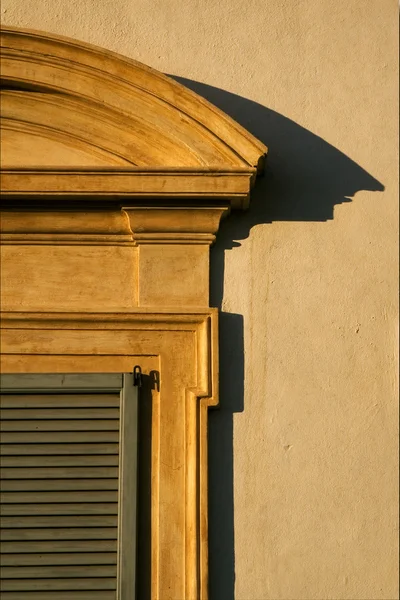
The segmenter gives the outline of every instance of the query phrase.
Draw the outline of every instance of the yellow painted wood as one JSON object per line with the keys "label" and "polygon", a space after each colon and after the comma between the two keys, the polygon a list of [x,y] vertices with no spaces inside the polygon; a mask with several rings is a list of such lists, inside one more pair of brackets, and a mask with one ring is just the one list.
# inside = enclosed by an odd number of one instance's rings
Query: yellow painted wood
{"label": "yellow painted wood", "polygon": [[[7,253],[8,277],[18,268],[14,279],[28,281],[26,288],[35,290],[35,296],[25,295],[22,307],[13,284],[7,296],[9,310],[41,311],[40,324],[32,314],[22,316],[24,332],[15,328],[15,323],[4,332],[5,363],[14,370],[46,370],[56,363],[61,370],[67,364],[76,370],[78,364],[91,371],[95,363],[104,369],[119,370],[126,363],[132,368],[132,355],[139,356],[144,360],[149,356],[161,356],[163,389],[153,406],[152,447],[152,586],[155,594],[170,594],[184,598],[188,585],[196,587],[201,567],[202,582],[206,581],[206,519],[199,520],[205,510],[206,494],[199,490],[199,469],[204,470],[205,462],[198,464],[199,446],[206,444],[205,428],[196,429],[194,419],[186,419],[186,389],[195,390],[190,402],[216,403],[216,340],[212,333],[210,311],[196,318],[196,307],[208,305],[208,248],[218,227],[215,211],[210,211],[209,225],[195,225],[201,210],[181,212],[178,218],[159,210],[157,219],[161,226],[146,220],[144,230],[139,232],[141,216],[136,210],[124,212],[132,240],[136,238],[143,261],[138,265],[135,257],[136,250],[126,247],[124,256],[118,254],[121,248],[107,238],[104,231],[112,219],[103,215],[102,231],[95,232],[97,244],[114,244],[107,264],[129,265],[128,277],[118,276],[114,281],[124,281],[124,289],[129,289],[131,303],[125,312],[119,285],[105,286],[103,274],[103,246],[89,266],[84,250],[89,241],[82,218],[77,229],[62,225],[58,233],[47,231],[35,222],[36,229],[24,234],[22,218],[15,216],[14,225],[20,220],[21,229],[5,232],[7,243],[15,243],[15,251]],[[153,182],[162,183],[166,194],[172,194],[172,186],[183,185],[191,194],[208,191],[208,197],[226,197],[226,204],[218,212],[218,219],[232,200],[232,189],[243,200],[243,189],[249,185],[248,174],[231,174],[228,187],[223,174],[209,173],[181,179],[153,173]],[[143,182],[147,176],[115,173],[108,179],[93,173],[87,175],[51,173],[47,179],[48,186],[54,183],[62,194],[71,180],[77,188],[88,190],[101,181],[106,193],[131,189],[134,182]],[[80,279],[74,301],[69,297],[67,271],[88,274]],[[77,244],[62,255],[58,248],[62,235],[72,236],[68,243]],[[133,316],[131,308],[137,306],[139,289],[141,290],[140,306],[154,306]],[[53,313],[71,310],[70,321],[67,325]],[[154,313],[164,310],[166,305],[176,307],[175,314],[161,316]],[[174,289],[169,285],[184,264],[183,275]],[[111,312],[96,316],[79,314],[79,310]],[[42,189],[46,181],[32,177],[32,185]],[[141,288],[131,274],[141,273]],[[22,239],[28,244],[25,256],[21,253]],[[53,312],[43,327],[45,311]],[[202,282],[200,295],[194,281]],[[144,277],[153,280],[146,287]],[[189,305],[192,314],[183,315]],[[68,254],[68,270],[63,258]],[[202,599],[207,596],[203,584]],[[163,289],[171,290],[166,298]],[[33,304],[39,297],[41,305]],[[50,441],[50,436],[39,443]],[[159,246],[153,252],[151,245]]]}
{"label": "yellow painted wood", "polygon": [[[266,151],[266,147],[230,118],[200,97],[164,75],[139,63],[100,49],[95,49],[75,40],[69,43],[55,36],[4,28],[1,41],[8,50],[2,61],[2,72],[7,79],[21,79],[26,83],[23,89],[3,90],[3,120],[12,119],[16,121],[24,139],[32,140],[33,146],[18,144],[18,134],[7,130],[5,165],[18,166],[59,165],[62,157],[68,166],[72,164],[115,167],[122,167],[137,165],[137,169],[163,167],[175,174],[196,173],[213,166],[232,172],[239,169],[260,168],[261,158]],[[46,88],[47,94],[28,91],[34,85]],[[50,137],[43,132],[44,126],[56,132]],[[134,190],[139,190],[146,184],[134,185]],[[175,193],[182,191],[175,185]],[[69,142],[64,141],[67,132]]]}
{"label": "yellow painted wood", "polygon": [[[6,367],[17,372],[72,368],[93,371],[94,365],[116,372],[138,355],[145,362],[150,356],[161,368],[162,392],[153,391],[153,417],[151,429],[152,598],[184,598],[189,585],[197,590],[195,597],[205,599],[207,578],[206,487],[198,482],[206,482],[204,451],[207,441],[204,421],[200,427],[187,404],[186,389],[194,391],[189,400],[198,406],[217,403],[217,343],[208,304],[208,248],[218,227],[220,216],[228,206],[246,206],[250,189],[266,148],[225,115],[177,83],[137,63],[85,45],[35,33],[8,30],[2,33],[7,52],[2,55],[2,73],[15,89],[3,90],[5,165],[17,168],[3,173],[2,184],[8,198],[23,193],[30,198],[73,195],[80,200],[91,194],[131,204],[129,197],[140,199],[146,209],[160,207],[160,199],[168,199],[183,211],[176,217],[166,210],[145,221],[134,211],[112,211],[114,215],[64,215],[49,211],[47,220],[23,213],[6,216],[4,273],[6,285],[3,308],[11,313],[2,344]],[[217,220],[214,211],[207,210],[211,223],[204,225],[200,209],[192,206],[201,197],[205,204],[222,200]],[[39,443],[69,440],[60,433],[49,432]],[[27,311],[20,317],[21,327],[16,325],[18,311]],[[159,315],[174,306],[174,315]],[[207,310],[196,320],[197,307]],[[65,320],[56,313],[71,311]],[[54,164],[67,166],[67,171],[54,168]],[[32,310],[42,313],[35,322]],[[43,135],[43,124],[52,136]],[[66,144],[66,132],[74,143]]]}
{"label": "yellow painted wood", "polygon": [[[161,373],[161,391],[152,390],[152,416],[151,501],[152,520],[151,546],[152,598],[173,596],[185,599],[185,582],[193,572],[192,566],[197,559],[202,561],[197,575],[201,580],[201,592],[196,599],[206,600],[207,565],[206,486],[206,459],[195,466],[202,482],[201,488],[197,487],[198,503],[187,503],[185,471],[189,463],[193,466],[201,446],[204,458],[207,438],[205,422],[197,430],[193,430],[193,419],[185,420],[185,407],[188,402],[199,402],[203,409],[202,414],[206,415],[207,406],[218,404],[217,381],[218,368],[216,352],[217,342],[216,311],[211,309],[181,312],[166,310],[162,314],[149,309],[141,309],[134,313],[106,313],[96,314],[67,312],[59,315],[38,313],[3,315],[3,351],[7,349],[3,364],[12,372],[47,372],[55,366],[58,372],[78,370],[88,373],[103,370],[118,371],[131,369],[133,364],[145,363],[147,373],[158,368]],[[186,540],[190,541],[194,536],[198,541],[198,546],[187,544],[192,554],[186,549]],[[197,396],[186,397],[185,390],[188,386]],[[153,356],[155,351],[161,358],[152,362],[146,357]]]}

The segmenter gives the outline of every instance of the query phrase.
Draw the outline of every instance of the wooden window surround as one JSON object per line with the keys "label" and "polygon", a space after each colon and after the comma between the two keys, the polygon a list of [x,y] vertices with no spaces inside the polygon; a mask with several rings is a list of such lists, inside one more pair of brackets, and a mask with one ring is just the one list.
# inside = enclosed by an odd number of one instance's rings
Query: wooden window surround
{"label": "wooden window surround", "polygon": [[158,372],[158,384],[151,391],[151,507],[150,560],[151,600],[206,600],[207,590],[207,409],[218,404],[218,356],[217,311],[209,307],[209,250],[222,218],[232,209],[246,209],[257,173],[261,172],[266,148],[225,114],[173,80],[141,64],[95,47],[40,32],[3,28],[1,37],[2,135],[1,303],[2,313],[2,373],[129,372],[138,363],[146,376]]}

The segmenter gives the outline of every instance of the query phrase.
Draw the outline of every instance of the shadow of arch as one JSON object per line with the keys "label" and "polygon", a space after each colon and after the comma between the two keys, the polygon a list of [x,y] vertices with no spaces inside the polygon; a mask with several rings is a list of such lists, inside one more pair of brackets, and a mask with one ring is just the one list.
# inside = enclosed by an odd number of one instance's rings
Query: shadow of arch
{"label": "shadow of arch", "polygon": [[359,191],[384,191],[384,186],[377,179],[339,150],[321,138],[284,116],[255,102],[211,86],[178,77],[173,78],[208,100],[234,119],[266,145],[269,149],[265,176],[259,179],[252,195],[251,209],[245,214],[233,215],[229,220],[229,231],[233,239],[245,239],[254,225],[276,221],[325,221],[333,219],[335,205],[350,202],[352,197]]}
{"label": "shadow of arch", "polygon": [[[248,212],[232,213],[221,225],[216,242],[211,251],[210,304],[222,309],[225,251],[240,246],[240,241],[247,238],[254,225],[279,221],[325,222],[334,218],[334,206],[351,201],[358,191],[384,191],[384,185],[351,159],[318,136],[280,114],[253,101],[205,84],[178,77],[173,78],[208,100],[234,119],[264,143],[269,149],[265,175],[257,180]],[[235,595],[233,427],[233,414],[244,410],[244,362],[243,315],[220,312],[219,339],[220,367],[220,408],[209,413],[209,566],[210,600],[234,600]]]}

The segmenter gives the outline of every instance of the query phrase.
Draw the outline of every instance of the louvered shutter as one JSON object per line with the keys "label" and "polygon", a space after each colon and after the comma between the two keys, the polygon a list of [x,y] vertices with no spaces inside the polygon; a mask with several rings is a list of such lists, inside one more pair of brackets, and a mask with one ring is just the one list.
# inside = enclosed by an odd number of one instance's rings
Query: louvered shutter
{"label": "louvered shutter", "polygon": [[132,375],[110,374],[52,375],[2,375],[1,383],[1,600],[133,600],[135,595],[136,489],[137,433],[137,394]]}

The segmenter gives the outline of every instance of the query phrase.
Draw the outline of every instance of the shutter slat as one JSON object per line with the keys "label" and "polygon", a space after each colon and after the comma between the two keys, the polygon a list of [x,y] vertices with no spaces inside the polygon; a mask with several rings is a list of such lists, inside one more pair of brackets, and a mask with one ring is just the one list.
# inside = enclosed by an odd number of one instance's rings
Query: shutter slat
{"label": "shutter slat", "polygon": [[91,540],[100,539],[109,540],[107,539],[115,540],[117,537],[117,528],[111,527],[104,527],[100,528],[96,527],[88,528],[81,527],[69,528],[52,528],[42,529],[38,528],[30,529],[1,529],[0,538],[2,542],[6,541],[53,540]]}
{"label": "shutter slat", "polygon": [[23,480],[11,479],[1,481],[1,491],[6,492],[11,491],[15,492],[20,491],[52,491],[56,490],[60,491],[99,490],[110,491],[118,489],[118,479],[109,479],[51,479],[47,480],[37,479],[27,479]]}
{"label": "shutter slat", "polygon": [[73,596],[71,596],[71,592],[56,591],[56,592],[49,591],[31,592],[32,591],[25,592],[21,591],[15,592],[2,592],[1,600],[116,600],[116,595],[115,591],[95,590],[97,591],[74,591]]}
{"label": "shutter slat", "polygon": [[[30,379],[15,379],[17,393],[3,393],[0,397],[1,432],[0,439],[1,516],[0,547],[0,578],[1,600],[117,600],[117,574],[122,572],[118,561],[121,551],[119,503],[120,494],[120,453],[128,468],[132,455],[135,470],[135,446],[121,445],[120,435],[124,441],[128,429],[121,430],[121,414],[135,415],[136,397],[132,386],[121,395],[118,386],[132,380],[127,376],[118,375],[120,383],[112,375],[108,389],[113,393],[93,392],[99,386],[88,378],[68,374],[62,375],[31,375],[38,391],[29,389]],[[129,568],[123,568],[124,598],[134,598],[134,566],[128,561]],[[64,386],[84,379],[87,392],[76,392]],[[125,516],[124,524],[131,539],[135,539],[135,532]],[[126,410],[125,398],[133,399],[133,409]],[[136,441],[136,420],[134,415],[130,423]],[[63,388],[61,394],[56,391],[57,380]],[[130,447],[132,453],[122,449]],[[8,382],[15,381],[9,376]]]}
{"label": "shutter slat", "polygon": [[29,456],[5,456],[1,457],[1,464],[2,468],[13,467],[31,467],[35,468],[50,467],[61,467],[65,466],[69,467],[78,466],[118,466],[118,455],[91,455],[87,456],[71,455],[52,456],[44,455],[34,456],[34,446]]}
{"label": "shutter slat", "polygon": [[[10,591],[61,590],[115,590],[116,586],[116,576],[109,578],[80,578],[74,579],[70,578],[64,579],[32,579],[28,580],[20,579],[16,579],[2,580],[0,588],[2,592]],[[69,596],[70,600],[75,600],[75,596]],[[57,594],[57,599],[60,597]]]}
{"label": "shutter slat", "polygon": [[102,491],[54,492],[23,492],[5,492],[0,494],[0,502],[4,504],[8,504],[57,503],[107,503],[111,502],[115,503],[119,500],[117,492],[111,491]]}
{"label": "shutter slat", "polygon": [[43,566],[5,567],[0,569],[0,575],[1,579],[16,579],[51,578],[64,578],[69,577],[73,578],[88,577],[104,578],[109,577],[116,577],[116,567],[113,565],[85,565],[81,566],[77,565],[69,566],[64,565],[58,566],[45,565]]}
{"label": "shutter slat", "polygon": [[119,441],[119,433],[116,431],[61,431],[59,432],[48,431],[44,432],[3,432],[0,439],[2,444],[15,444],[20,443],[24,444],[37,443],[74,443],[111,442],[115,443]]}
{"label": "shutter slat", "polygon": [[111,419],[107,420],[97,419],[56,420],[39,420],[30,419],[26,420],[17,420],[13,421],[1,420],[1,431],[56,431],[71,431],[82,430],[86,431],[90,430],[109,431],[114,431],[119,429],[119,421],[116,419]]}
{"label": "shutter slat", "polygon": [[112,408],[87,408],[75,407],[73,408],[48,408],[18,409],[1,409],[1,418],[6,421],[9,420],[30,420],[63,419],[118,419],[120,410]]}
{"label": "shutter slat", "polygon": [[1,521],[2,528],[47,528],[66,527],[70,528],[93,527],[117,527],[117,518],[114,516],[88,516],[38,516],[32,517],[26,516],[4,517]]}
{"label": "shutter slat", "polygon": [[17,553],[23,554],[28,553],[46,553],[59,552],[63,553],[78,552],[115,552],[117,548],[117,540],[83,540],[79,541],[65,540],[56,540],[53,541],[2,542],[0,550],[2,554]]}
{"label": "shutter slat", "polygon": [[94,514],[101,515],[114,515],[118,513],[118,503],[75,503],[63,504],[21,504],[3,505],[0,510],[1,516],[24,515],[47,515],[51,514],[56,515],[90,515]]}
{"label": "shutter slat", "polygon": [[115,394],[77,394],[22,394],[24,395],[14,394],[0,395],[0,405],[1,409],[19,409],[24,408],[29,409],[36,408],[71,408],[76,407],[81,408],[100,407],[119,408],[120,402],[119,396]]}
{"label": "shutter slat", "polygon": [[53,455],[51,456],[76,454],[81,455],[98,454],[102,455],[111,454],[109,455],[118,454],[120,446],[116,443],[103,444],[97,443],[86,443],[52,444],[0,444],[0,456],[15,456],[19,455],[24,456],[31,454],[38,455]]}
{"label": "shutter slat", "polygon": [[2,468],[0,471],[0,475],[2,479],[39,479],[50,478],[58,479],[69,478],[67,479],[92,478],[100,479],[115,478],[118,476],[118,468],[114,467],[93,467],[89,468],[71,467],[65,467],[63,468]]}
{"label": "shutter slat", "polygon": [[115,552],[109,553],[104,553],[99,552],[95,553],[58,553],[40,554],[36,553],[26,554],[3,554],[1,560],[2,567],[16,567],[31,566],[50,565],[54,566],[59,565],[113,565],[117,564],[117,556]]}

